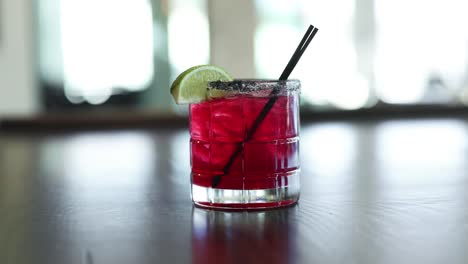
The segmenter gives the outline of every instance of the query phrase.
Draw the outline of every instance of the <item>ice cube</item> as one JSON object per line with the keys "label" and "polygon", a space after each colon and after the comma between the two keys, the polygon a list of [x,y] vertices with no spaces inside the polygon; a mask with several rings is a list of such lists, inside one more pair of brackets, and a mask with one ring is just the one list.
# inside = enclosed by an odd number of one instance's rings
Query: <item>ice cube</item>
{"label": "ice cube", "polygon": [[[278,138],[279,134],[279,122],[281,121],[283,113],[282,108],[282,100],[277,100],[273,106],[262,121],[258,125],[257,129],[255,131],[251,136],[251,139],[255,141],[265,141],[274,140]],[[247,130],[250,132],[258,117],[264,108],[270,98],[249,97],[245,99],[244,104],[244,114],[246,122]]]}
{"label": "ice cube", "polygon": [[217,100],[211,101],[211,119],[212,139],[219,141],[228,142],[240,142],[244,140],[245,130],[245,126],[243,114],[242,109],[241,98],[224,98]]}
{"label": "ice cube", "polygon": [[193,139],[203,140],[207,140],[209,139],[211,119],[211,114],[210,107],[209,103],[199,103],[190,105],[190,134]]}

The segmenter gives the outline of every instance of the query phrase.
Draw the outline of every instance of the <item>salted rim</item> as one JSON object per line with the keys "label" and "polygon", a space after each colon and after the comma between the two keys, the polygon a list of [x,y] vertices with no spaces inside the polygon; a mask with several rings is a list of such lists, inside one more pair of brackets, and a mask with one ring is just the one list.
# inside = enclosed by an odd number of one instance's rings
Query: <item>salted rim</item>
{"label": "salted rim", "polygon": [[300,91],[300,87],[301,85],[298,79],[279,80],[267,79],[236,79],[232,81],[219,81],[209,82],[207,89],[209,90],[214,89],[228,91],[236,91],[244,93],[267,90],[274,90],[279,91],[279,93],[285,92],[289,92]]}

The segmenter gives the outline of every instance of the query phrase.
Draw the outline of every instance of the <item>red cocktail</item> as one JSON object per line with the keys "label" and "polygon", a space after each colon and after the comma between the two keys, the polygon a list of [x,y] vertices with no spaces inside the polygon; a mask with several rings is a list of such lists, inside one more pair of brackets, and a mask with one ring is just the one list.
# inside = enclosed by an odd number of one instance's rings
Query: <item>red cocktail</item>
{"label": "red cocktail", "polygon": [[[214,82],[209,84],[209,90],[223,93],[223,97],[213,98],[190,106],[190,119],[192,182],[192,196],[194,203],[200,206],[239,209],[253,209],[285,206],[295,203],[299,196],[299,100],[300,82],[296,80],[278,81],[256,80],[237,80],[230,82]],[[257,119],[271,97],[275,97],[272,106],[262,120]]]}

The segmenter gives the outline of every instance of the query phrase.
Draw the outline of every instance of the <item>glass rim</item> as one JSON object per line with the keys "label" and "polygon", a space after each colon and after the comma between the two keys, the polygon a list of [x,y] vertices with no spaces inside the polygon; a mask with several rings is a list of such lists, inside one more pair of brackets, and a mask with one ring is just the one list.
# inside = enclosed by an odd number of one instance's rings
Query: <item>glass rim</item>
{"label": "glass rim", "polygon": [[300,80],[296,79],[281,80],[273,79],[235,79],[232,81],[216,81],[208,83],[208,90],[215,90],[236,91],[242,93],[259,92],[257,91],[275,90],[280,92],[291,92],[300,91],[300,87],[301,85]]}

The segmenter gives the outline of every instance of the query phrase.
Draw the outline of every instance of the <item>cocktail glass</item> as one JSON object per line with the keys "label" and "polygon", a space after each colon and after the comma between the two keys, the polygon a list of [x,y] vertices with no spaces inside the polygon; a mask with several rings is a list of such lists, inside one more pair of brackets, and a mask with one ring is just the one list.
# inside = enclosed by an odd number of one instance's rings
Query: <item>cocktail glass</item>
{"label": "cocktail glass", "polygon": [[[208,84],[208,100],[190,105],[191,187],[192,200],[197,205],[202,207],[228,209],[256,209],[282,207],[296,203],[300,194],[299,133],[299,104],[300,80],[246,80],[242,79],[229,82],[212,82]],[[271,104],[263,118],[258,118],[268,105]]]}

